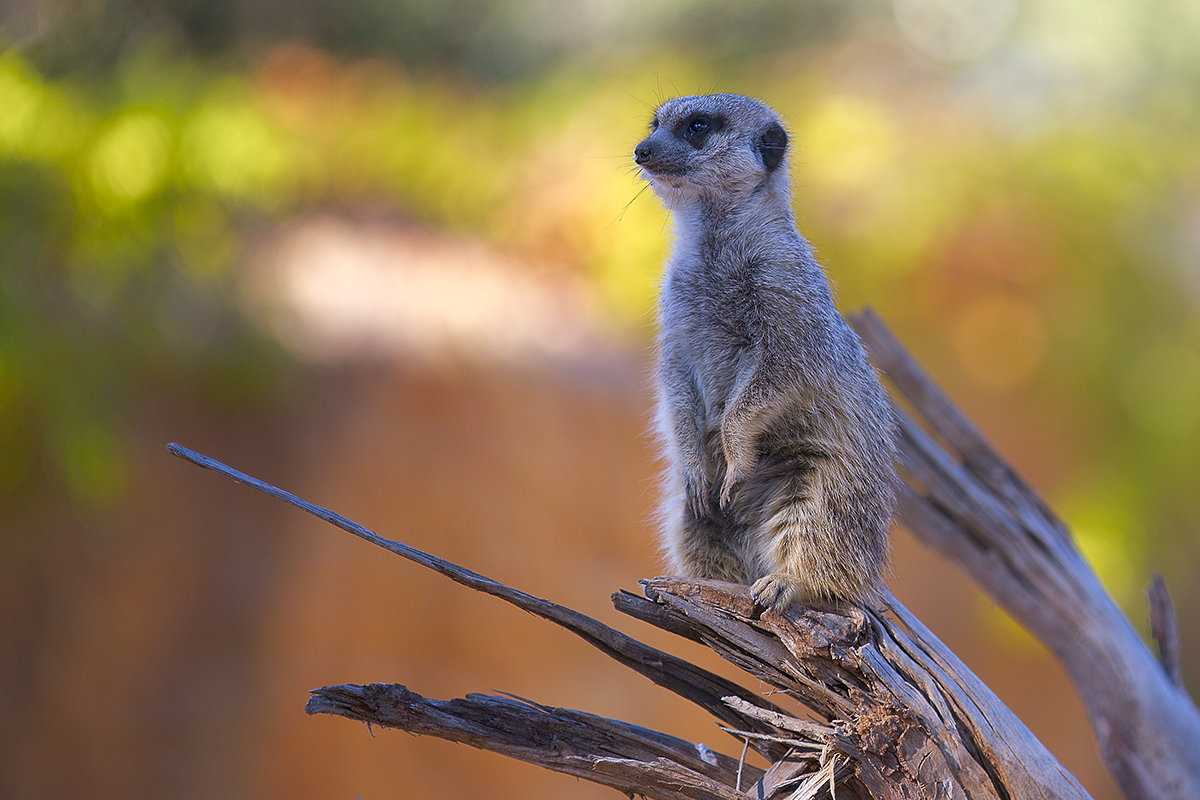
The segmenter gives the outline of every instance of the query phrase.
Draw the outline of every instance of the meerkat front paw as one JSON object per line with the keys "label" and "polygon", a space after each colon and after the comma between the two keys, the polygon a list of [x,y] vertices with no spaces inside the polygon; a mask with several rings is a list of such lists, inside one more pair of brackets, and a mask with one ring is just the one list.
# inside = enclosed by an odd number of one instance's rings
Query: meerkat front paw
{"label": "meerkat front paw", "polygon": [[722,510],[727,509],[736,491],[752,474],[756,465],[756,455],[753,449],[743,439],[723,433],[723,448],[726,462],[724,475],[719,495],[719,503]]}
{"label": "meerkat front paw", "polygon": [[731,502],[734,493],[749,475],[752,470],[748,467],[736,466],[731,464],[727,469],[719,494],[719,505],[722,510],[727,510]]}
{"label": "meerkat front paw", "polygon": [[701,470],[689,471],[684,474],[684,492],[688,510],[697,519],[711,519],[713,515],[711,499],[711,483],[707,476]]}
{"label": "meerkat front paw", "polygon": [[780,612],[786,609],[797,596],[799,588],[795,579],[781,573],[772,573],[756,581],[751,588],[751,594],[755,604]]}

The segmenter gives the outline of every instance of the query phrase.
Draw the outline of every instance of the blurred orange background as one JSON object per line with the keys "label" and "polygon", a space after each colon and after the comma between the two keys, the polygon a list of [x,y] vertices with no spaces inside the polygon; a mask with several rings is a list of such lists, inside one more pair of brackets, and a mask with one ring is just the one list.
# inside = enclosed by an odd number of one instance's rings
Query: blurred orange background
{"label": "blurred orange background", "polygon": [[[612,791],[468,748],[303,714],[307,690],[330,683],[400,682],[431,698],[500,691],[644,724],[736,754],[741,750],[710,718],[549,625],[389,555],[282,504],[168,456],[162,445],[177,440],[414,546],[575,609],[741,680],[712,654],[615,613],[608,594],[661,571],[654,534],[656,454],[648,431],[654,288],[670,234],[666,214],[638,182],[629,158],[657,101],[676,94],[731,90],[764,98],[789,120],[796,216],[827,266],[843,311],[873,305],[981,429],[1058,510],[1135,626],[1147,630],[1143,591],[1153,571],[1164,574],[1180,613],[1186,680],[1196,690],[1200,500],[1200,82],[1200,12],[1183,0],[1158,5],[1001,0],[902,0],[865,4],[690,3],[356,0],[339,4],[180,0],[0,1],[0,708],[0,797],[614,797]],[[1043,650],[957,571],[897,531],[891,587],[980,674],[1098,799],[1118,797],[1071,684]]]}

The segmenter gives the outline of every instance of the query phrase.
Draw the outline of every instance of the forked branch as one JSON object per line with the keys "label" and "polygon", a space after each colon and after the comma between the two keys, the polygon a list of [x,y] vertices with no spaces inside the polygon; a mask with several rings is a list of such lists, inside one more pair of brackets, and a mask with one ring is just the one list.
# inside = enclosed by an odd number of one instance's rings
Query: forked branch
{"label": "forked branch", "polygon": [[519,591],[365,529],[343,517],[175,444],[173,453],[298,506],[377,545],[535,613],[575,633],[610,656],[703,707],[728,724],[729,731],[767,756],[773,765],[764,773],[705,746],[614,720],[502,698],[473,695],[463,700],[430,701],[399,685],[326,687],[313,693],[309,713],[328,713],[464,742],[651,798],[813,798],[826,796],[836,782],[838,797],[887,800],[916,797],[1029,798],[1087,798],[1086,793],[987,688],[890,595],[885,609],[799,609],[758,615],[745,587],[662,577],[645,583],[645,597],[627,593],[613,595],[617,608],[665,629],[705,643],[732,662],[818,713],[825,721],[816,723],[674,656],[649,647],[589,617]]}
{"label": "forked branch", "polygon": [[[801,800],[830,796],[880,800],[963,797],[978,800],[1088,797],[1082,788],[983,683],[889,593],[878,608],[793,608],[784,614],[756,610],[745,587],[665,577],[645,582],[643,595],[618,591],[612,600],[620,611],[705,645],[820,718],[814,721],[798,706],[787,708],[673,655],[654,649],[586,615],[510,587],[364,528],[351,520],[178,445],[167,446],[172,453],[297,506],[369,542],[560,625],[628,668],[707,710],[745,747],[753,747],[772,764],[764,771],[708,747],[630,724],[511,698],[474,695],[451,701],[428,700],[400,685],[332,686],[314,691],[307,709],[467,743],[650,798],[708,800],[744,797]],[[1152,591],[1152,615],[1163,663],[1155,659],[1111,600],[1074,545],[1065,526],[981,437],[872,313],[853,320],[873,356],[913,415],[896,404],[902,432],[902,461],[910,482],[901,495],[900,519],[919,537],[958,563],[1063,661],[1087,706],[1107,761],[1128,798],[1200,798],[1200,714],[1178,679],[1178,632],[1165,586]]]}
{"label": "forked branch", "polygon": [[[1003,607],[1057,656],[1069,673],[1089,713],[1108,766],[1127,797],[1136,800],[1200,798],[1200,713],[1173,672],[1172,635],[1167,632],[1166,668],[1155,659],[1075,546],[1066,526],[981,436],[872,312],[866,311],[852,320],[874,360],[914,414],[896,406],[901,426],[901,461],[912,483],[901,496],[900,519],[919,538],[960,565]],[[1157,617],[1167,631],[1175,617],[1161,602]]]}

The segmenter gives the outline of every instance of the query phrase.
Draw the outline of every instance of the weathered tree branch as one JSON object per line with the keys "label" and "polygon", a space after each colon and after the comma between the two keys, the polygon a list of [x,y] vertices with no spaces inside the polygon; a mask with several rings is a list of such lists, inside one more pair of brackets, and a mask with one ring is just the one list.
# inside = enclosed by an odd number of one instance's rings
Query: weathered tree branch
{"label": "weathered tree branch", "polygon": [[[593,619],[516,590],[372,532],[343,517],[175,444],[171,452],[287,501],[389,550],[562,625],[615,659],[702,705],[720,719],[735,720],[735,733],[770,756],[774,765],[747,790],[750,797],[815,798],[838,780],[842,797],[887,800],[918,797],[1023,798],[1086,798],[1087,794],[992,693],[890,596],[887,607],[898,623],[875,611],[796,608],[784,615],[768,612],[759,617],[745,587],[667,578],[646,582],[646,598],[620,592],[613,597],[619,608],[654,624],[705,643],[743,669],[781,689],[826,718],[828,725],[808,721],[682,660],[643,645]],[[655,799],[731,797],[753,772],[732,773],[728,755],[703,759],[701,747],[624,723],[555,708],[534,737],[523,718],[534,706],[474,696],[464,701],[427,701],[399,686],[366,689],[342,686],[317,690],[309,711],[334,713],[374,723],[466,742]],[[562,720],[588,719],[604,736],[567,735]],[[698,677],[705,690],[688,692],[684,687]],[[713,769],[698,769],[697,758]]]}
{"label": "weathered tree branch", "polygon": [[[783,615],[768,611],[759,617],[745,587],[660,577],[646,583],[647,594],[678,626],[686,626],[729,660],[788,693],[832,722],[831,749],[854,762],[857,781],[869,797],[961,797],[1084,798],[1087,794],[986,686],[889,594],[884,609],[897,619],[891,621],[882,611],[851,608],[842,610],[792,609]],[[653,619],[630,602],[624,607],[644,619]],[[776,722],[782,730],[793,726]]]}
{"label": "weathered tree branch", "polygon": [[[759,733],[772,733],[758,719],[738,712],[724,703],[722,698],[736,696],[768,709],[775,709],[774,704],[724,678],[667,653],[644,644],[584,614],[510,587],[403,543],[383,537],[346,517],[230,467],[216,460],[172,442],[166,446],[172,454],[288,503],[388,551],[440,573],[465,586],[502,599],[524,610],[562,626],[629,668],[644,675],[657,684],[705,708],[732,727]],[[750,744],[772,761],[782,755],[780,747],[766,739]]]}
{"label": "weathered tree branch", "polygon": [[499,753],[523,761],[611,786],[628,794],[648,794],[668,800],[745,800],[736,787],[739,770],[747,788],[761,777],[763,771],[695,744],[638,726],[572,710],[547,707],[532,702],[479,694],[447,701],[427,699],[401,685],[374,684],[366,686],[330,686],[313,691],[305,708],[308,714],[327,713],[420,734],[432,735]]}
{"label": "weathered tree branch", "polygon": [[1075,546],[1064,524],[995,452],[931,380],[871,311],[852,320],[876,363],[908,404],[944,446],[900,408],[902,462],[913,484],[901,495],[900,520],[922,540],[961,565],[989,594],[1053,652],[1068,671],[1088,711],[1106,761],[1129,800],[1200,798],[1200,713],[1184,689],[1152,655]]}
{"label": "weathered tree branch", "polygon": [[1168,590],[1160,574],[1155,573],[1147,592],[1152,637],[1156,640],[1159,650],[1159,659],[1167,675],[1176,686],[1184,690],[1180,657],[1180,643],[1178,626],[1174,605]]}
{"label": "weathered tree branch", "polygon": [[[307,709],[461,741],[651,798],[817,798],[832,793],[859,800],[913,798],[1086,798],[1087,794],[986,686],[889,593],[880,608],[811,608],[758,614],[744,587],[664,577],[643,583],[645,596],[620,591],[612,596],[617,609],[664,629],[705,644],[731,662],[805,705],[825,721],[805,720],[739,685],[641,643],[585,615],[509,587],[368,530],[356,523],[175,444],[170,452],[298,506],[372,543],[563,626],[619,662],[699,705],[725,723],[728,731],[773,762],[765,773],[701,746],[619,721],[502,698],[475,695],[452,701],[429,701],[401,686],[329,687],[315,691]],[[901,495],[900,517],[919,537],[957,562],[1058,656],[1079,688],[1112,771],[1129,798],[1200,798],[1200,715],[1178,680],[1178,634],[1165,586],[1151,592],[1152,619],[1163,662],[1155,660],[1081,557],[1063,524],[993,451],[869,311],[854,321],[875,359],[928,430],[897,406],[902,434],[902,461],[910,482]]]}

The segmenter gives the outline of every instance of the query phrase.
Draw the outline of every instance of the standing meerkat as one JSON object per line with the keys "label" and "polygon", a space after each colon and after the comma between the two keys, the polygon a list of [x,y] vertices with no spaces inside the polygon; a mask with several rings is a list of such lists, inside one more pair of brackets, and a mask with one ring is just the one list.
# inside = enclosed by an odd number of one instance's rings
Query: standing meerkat
{"label": "standing meerkat", "polygon": [[673,217],[675,237],[659,298],[657,421],[668,461],[663,516],[665,545],[673,569],[685,575],[751,584],[755,602],[780,611],[795,601],[843,600],[864,603],[874,594],[887,560],[887,537],[895,494],[895,422],[885,394],[857,336],[834,307],[829,283],[792,218],[786,159],[789,140],[777,114],[757,100],[730,94],[673,98],[657,108],[649,134],[634,150],[635,162]]}

